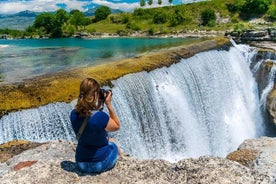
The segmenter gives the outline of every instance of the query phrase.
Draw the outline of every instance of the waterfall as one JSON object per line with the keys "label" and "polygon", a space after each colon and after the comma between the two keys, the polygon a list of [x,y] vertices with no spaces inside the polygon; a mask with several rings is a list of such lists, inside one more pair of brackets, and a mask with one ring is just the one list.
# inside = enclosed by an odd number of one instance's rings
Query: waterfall
{"label": "waterfall", "polygon": [[114,81],[114,102],[119,116],[122,121],[122,127],[117,138],[127,152],[129,152],[141,158],[161,158],[172,161],[187,157],[197,157],[203,155],[209,155],[224,156],[231,151],[235,150],[239,144],[248,138],[257,137],[263,134],[263,126],[261,114],[259,108],[258,92],[256,84],[249,68],[249,64],[243,54],[237,48],[231,48],[230,51],[211,51],[200,53],[189,59],[182,59],[180,63],[172,65],[168,68],[157,69],[149,73],[143,72],[135,74],[131,74]]}
{"label": "waterfall", "polygon": [[[223,50],[215,50],[199,53],[189,59],[183,59],[178,63],[148,72],[141,72],[127,75],[113,81],[113,104],[121,123],[120,131],[113,133],[123,151],[141,159],[165,159],[173,162],[183,158],[192,157],[198,157],[203,155],[225,156],[230,152],[237,149],[238,145],[248,138],[258,137],[264,134],[263,120],[259,108],[259,102],[257,85],[249,68],[249,60],[253,55],[232,46],[229,51]],[[69,114],[75,104],[75,100],[72,104],[58,103],[51,104],[35,109],[23,110],[3,116],[0,120],[0,143],[16,139],[23,139],[38,142],[60,139],[75,141],[74,134],[70,125]]]}

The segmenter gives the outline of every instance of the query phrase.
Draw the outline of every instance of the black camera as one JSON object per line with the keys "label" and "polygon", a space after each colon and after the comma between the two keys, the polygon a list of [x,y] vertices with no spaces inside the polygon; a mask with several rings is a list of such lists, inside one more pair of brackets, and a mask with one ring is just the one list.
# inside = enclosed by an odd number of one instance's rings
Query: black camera
{"label": "black camera", "polygon": [[110,91],[112,95],[112,91],[109,89],[100,88],[99,97],[100,100],[105,101],[106,96],[107,96],[109,91]]}

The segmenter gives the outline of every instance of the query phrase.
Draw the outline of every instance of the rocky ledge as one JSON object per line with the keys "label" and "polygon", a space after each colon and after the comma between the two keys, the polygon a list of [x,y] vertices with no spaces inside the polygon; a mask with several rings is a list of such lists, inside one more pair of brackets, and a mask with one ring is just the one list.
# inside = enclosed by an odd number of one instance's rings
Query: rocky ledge
{"label": "rocky ledge", "polygon": [[198,183],[233,183],[252,184],[259,183],[266,184],[275,183],[276,157],[276,139],[272,138],[264,137],[263,138],[247,140],[241,144],[238,150],[228,155],[227,158],[222,158],[210,156],[205,156],[195,159],[190,158],[181,160],[176,163],[172,163],[162,160],[141,160],[127,156],[120,158],[115,167],[111,170],[101,174],[94,175],[80,172],[75,164],[74,159],[75,144],[71,142],[59,141],[54,141],[46,143],[34,148],[25,151],[9,159],[0,165],[0,179],[2,184],[15,183],[80,183],[172,183],[187,183],[191,184]]}

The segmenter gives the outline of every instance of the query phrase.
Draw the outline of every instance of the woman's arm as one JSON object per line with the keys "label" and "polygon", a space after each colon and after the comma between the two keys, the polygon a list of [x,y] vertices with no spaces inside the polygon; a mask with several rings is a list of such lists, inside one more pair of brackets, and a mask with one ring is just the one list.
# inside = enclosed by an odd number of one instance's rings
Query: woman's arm
{"label": "woman's arm", "polygon": [[109,112],[110,117],[107,125],[105,129],[105,130],[109,132],[113,132],[119,130],[120,126],[120,122],[115,112],[111,103],[112,95],[111,96],[111,91],[109,91],[107,97],[105,99],[105,103]]}

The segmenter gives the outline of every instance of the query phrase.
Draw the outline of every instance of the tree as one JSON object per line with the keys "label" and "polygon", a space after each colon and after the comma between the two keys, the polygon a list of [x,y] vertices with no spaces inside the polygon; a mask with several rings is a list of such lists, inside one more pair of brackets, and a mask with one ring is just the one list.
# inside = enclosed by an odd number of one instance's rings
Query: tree
{"label": "tree", "polygon": [[141,7],[145,6],[145,0],[140,0],[140,5]]}
{"label": "tree", "polygon": [[69,18],[66,11],[64,9],[61,9],[57,10],[55,15],[57,15],[55,17],[58,22],[62,25],[67,22],[67,21]]}
{"label": "tree", "polygon": [[161,5],[162,4],[162,0],[158,0],[158,4]]}
{"label": "tree", "polygon": [[53,14],[47,13],[43,13],[39,15],[38,15],[35,20],[34,23],[34,27],[37,28],[42,28],[43,30],[46,34],[50,34],[54,28],[55,24],[54,26],[54,21],[55,19]]}
{"label": "tree", "polygon": [[169,3],[172,4],[173,0],[168,0]]}
{"label": "tree", "polygon": [[153,23],[158,24],[162,24],[166,22],[167,20],[167,14],[165,12],[161,11],[160,12],[156,12],[153,17]]}
{"label": "tree", "polygon": [[193,19],[188,15],[186,15],[188,14],[178,9],[176,9],[172,15],[171,13],[169,24],[170,22],[170,26],[176,26],[184,23],[187,22],[191,21]]}
{"label": "tree", "polygon": [[214,10],[212,9],[206,9],[202,11],[201,14],[202,25],[204,26],[209,25],[209,26],[213,25],[216,19],[216,15]]}
{"label": "tree", "polygon": [[105,6],[100,6],[100,7],[96,9],[95,14],[95,20],[96,22],[101,20],[105,20],[108,16],[109,15],[111,14],[111,11],[109,7]]}
{"label": "tree", "polygon": [[148,4],[150,7],[153,3],[153,0],[148,0]]}
{"label": "tree", "polygon": [[241,9],[241,12],[244,14],[249,14],[247,15],[254,14],[263,14],[267,11],[269,7],[272,3],[272,0],[246,0]]}
{"label": "tree", "polygon": [[76,29],[77,30],[78,30],[78,26],[84,25],[83,24],[83,20],[85,17],[84,18],[84,13],[79,11],[80,10],[72,10],[70,13],[70,18],[69,20],[70,24],[74,25]]}
{"label": "tree", "polygon": [[269,9],[267,13],[270,19],[275,20],[276,20],[276,5],[273,4],[269,6]]}

